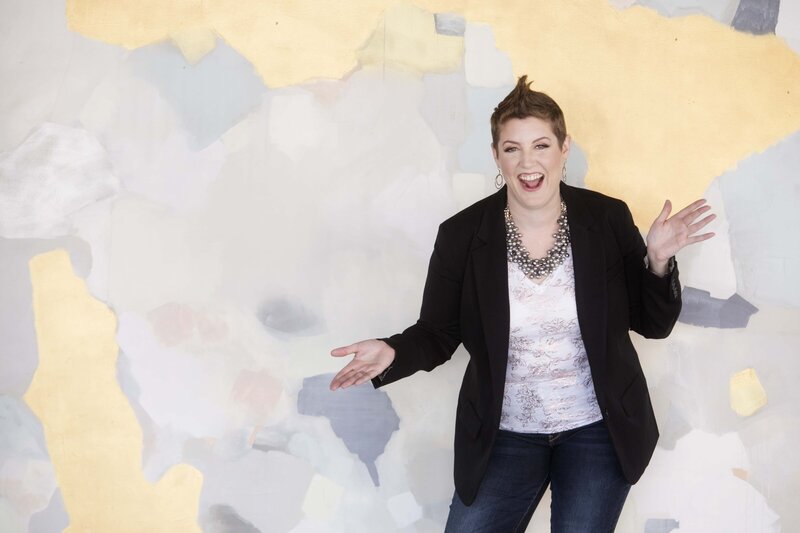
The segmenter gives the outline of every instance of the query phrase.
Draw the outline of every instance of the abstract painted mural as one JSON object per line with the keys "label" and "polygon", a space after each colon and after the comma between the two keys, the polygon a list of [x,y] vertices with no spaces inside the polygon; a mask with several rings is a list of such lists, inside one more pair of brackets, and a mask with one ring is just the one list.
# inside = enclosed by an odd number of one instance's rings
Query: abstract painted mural
{"label": "abstract painted mural", "polygon": [[[800,210],[800,3],[775,0],[595,0],[429,1],[34,0],[0,3],[0,525],[2,533],[163,532],[248,533],[441,532],[452,495],[452,441],[457,390],[468,356],[461,347],[448,365],[377,391],[370,384],[332,393],[327,384],[344,362],[329,356],[330,349],[359,339],[391,335],[416,321],[430,251],[439,222],[494,191],[488,115],[522,73],[561,104],[573,142],[568,167],[568,182],[621,198],[630,205],[639,228],[647,228],[666,197],[679,205],[704,195],[717,213],[714,239],[679,254],[685,308],[671,337],[660,342],[634,338],[651,390],[662,436],[649,468],[626,502],[617,530],[624,533],[800,531],[800,460],[793,450],[800,437]],[[527,531],[549,531],[547,499]]]}

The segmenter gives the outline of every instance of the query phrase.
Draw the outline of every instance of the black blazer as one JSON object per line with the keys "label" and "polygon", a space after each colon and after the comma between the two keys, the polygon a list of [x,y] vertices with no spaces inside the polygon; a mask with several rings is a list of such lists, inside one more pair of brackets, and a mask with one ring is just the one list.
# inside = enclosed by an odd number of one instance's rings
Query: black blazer
{"label": "black blazer", "polygon": [[[466,506],[472,503],[485,472],[500,420],[506,374],[509,334],[509,306],[504,211],[506,203],[506,186],[497,192],[463,210],[440,225],[429,266],[419,320],[404,331],[384,340],[397,351],[392,367],[371,381],[376,388],[423,370],[428,371],[448,360],[462,342],[470,356],[458,398],[454,446],[455,458],[454,473],[456,490]],[[651,458],[659,435],[645,379],[629,334],[631,329],[648,338],[666,338],[676,322],[681,306],[677,267],[661,279],[645,268],[646,246],[625,203],[592,191],[561,184],[560,191],[566,205],[573,258],[578,320],[591,371],[597,399],[627,481],[636,483]]]}

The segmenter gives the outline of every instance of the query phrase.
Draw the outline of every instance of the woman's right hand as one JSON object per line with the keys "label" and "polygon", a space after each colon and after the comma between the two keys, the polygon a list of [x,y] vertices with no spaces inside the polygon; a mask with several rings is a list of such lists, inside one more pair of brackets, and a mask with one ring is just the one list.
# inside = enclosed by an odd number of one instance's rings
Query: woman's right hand
{"label": "woman's right hand", "polygon": [[334,377],[330,385],[332,391],[354,385],[360,385],[384,372],[392,363],[395,357],[395,350],[383,341],[375,339],[369,339],[346,346],[337,348],[331,351],[331,355],[335,357],[341,357],[354,354],[354,358]]}

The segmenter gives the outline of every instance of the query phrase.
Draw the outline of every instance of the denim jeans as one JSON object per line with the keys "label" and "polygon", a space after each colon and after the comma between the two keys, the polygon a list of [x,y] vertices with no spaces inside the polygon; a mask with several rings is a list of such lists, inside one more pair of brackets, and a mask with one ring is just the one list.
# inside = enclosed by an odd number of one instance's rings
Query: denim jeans
{"label": "denim jeans", "polygon": [[556,533],[600,533],[613,531],[630,488],[623,475],[603,420],[582,427],[554,434],[528,434],[499,430],[485,476],[480,485],[475,501],[469,507],[463,504],[457,494],[453,496],[445,533],[523,533],[549,483],[551,490],[551,532]]}

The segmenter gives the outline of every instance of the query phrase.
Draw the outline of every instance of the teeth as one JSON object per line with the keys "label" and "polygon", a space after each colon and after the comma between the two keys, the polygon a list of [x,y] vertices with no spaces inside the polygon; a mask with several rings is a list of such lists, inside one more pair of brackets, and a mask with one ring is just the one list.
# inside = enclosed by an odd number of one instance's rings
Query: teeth
{"label": "teeth", "polygon": [[532,174],[526,174],[520,175],[520,179],[524,181],[534,181],[538,179],[543,178],[543,174],[539,173],[536,173]]}

